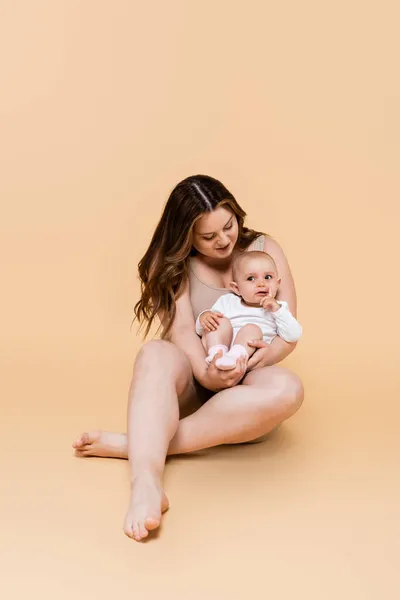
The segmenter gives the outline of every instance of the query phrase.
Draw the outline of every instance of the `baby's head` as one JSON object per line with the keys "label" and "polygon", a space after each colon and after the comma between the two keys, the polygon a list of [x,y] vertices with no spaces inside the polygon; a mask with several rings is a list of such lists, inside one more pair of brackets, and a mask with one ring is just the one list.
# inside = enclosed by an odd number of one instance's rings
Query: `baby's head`
{"label": "baby's head", "polygon": [[270,293],[275,298],[281,281],[278,277],[277,268],[273,259],[269,254],[259,251],[245,251],[237,256],[234,260],[233,265],[233,282],[231,282],[231,289],[243,299],[246,303],[259,305],[262,298]]}

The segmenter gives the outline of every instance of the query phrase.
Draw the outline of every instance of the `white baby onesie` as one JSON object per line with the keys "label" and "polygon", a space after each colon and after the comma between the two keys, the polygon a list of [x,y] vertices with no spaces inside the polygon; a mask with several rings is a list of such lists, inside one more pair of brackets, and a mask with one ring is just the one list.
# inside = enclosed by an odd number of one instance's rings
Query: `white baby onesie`
{"label": "white baby onesie", "polygon": [[[221,312],[224,316],[230,320],[233,328],[233,342],[242,326],[249,324],[255,324],[259,326],[263,334],[263,340],[268,343],[272,342],[274,338],[278,335],[284,340],[288,342],[295,342],[302,336],[302,327],[289,311],[288,303],[284,301],[278,301],[280,308],[274,312],[265,310],[261,307],[254,307],[243,304],[240,297],[233,293],[228,293],[221,296],[215,303],[210,310]],[[202,311],[197,318],[196,323],[196,333],[201,336],[204,332],[200,322],[200,315],[207,311]]]}

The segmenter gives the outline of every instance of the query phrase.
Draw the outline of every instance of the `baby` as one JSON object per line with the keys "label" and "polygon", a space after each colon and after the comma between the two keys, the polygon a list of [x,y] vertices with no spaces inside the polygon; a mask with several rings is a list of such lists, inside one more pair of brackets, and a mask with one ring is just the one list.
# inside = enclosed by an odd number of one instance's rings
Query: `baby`
{"label": "baby", "polygon": [[222,349],[223,354],[215,363],[220,370],[230,370],[235,368],[237,359],[241,356],[250,357],[256,349],[247,345],[249,341],[262,340],[270,344],[277,334],[287,342],[296,342],[302,334],[302,327],[289,311],[288,302],[275,300],[281,280],[278,276],[276,265],[270,254],[258,251],[247,251],[238,255],[233,264],[233,281],[230,285],[233,292],[222,295],[210,309],[200,313],[196,321],[196,333],[202,337],[203,344],[208,354],[206,358],[207,363],[211,362],[214,356]]}

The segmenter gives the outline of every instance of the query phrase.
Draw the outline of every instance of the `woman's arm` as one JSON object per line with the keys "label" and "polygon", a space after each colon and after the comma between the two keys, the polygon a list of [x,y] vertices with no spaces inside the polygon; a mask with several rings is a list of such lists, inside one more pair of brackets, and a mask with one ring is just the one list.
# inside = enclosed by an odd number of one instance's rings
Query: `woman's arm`
{"label": "woman's arm", "polygon": [[250,371],[256,368],[275,365],[280,362],[290,354],[295,348],[298,342],[293,342],[289,343],[285,341],[279,336],[277,335],[270,344],[267,343],[261,340],[259,341],[249,342],[249,345],[257,349],[253,356],[249,359],[247,371]]}
{"label": "woman's arm", "polygon": [[176,302],[176,314],[171,328],[166,339],[171,342],[184,351],[188,357],[192,367],[194,378],[204,387],[213,391],[218,391],[234,385],[239,382],[245,372],[245,365],[238,362],[237,368],[230,371],[221,371],[215,365],[216,356],[209,367],[205,360],[205,352],[202,343],[195,330],[195,321],[190,300],[189,287],[189,281],[187,281],[184,291]]}
{"label": "woman's arm", "polygon": [[[290,311],[295,318],[297,317],[297,299],[295,285],[288,261],[279,243],[272,238],[265,236],[264,251],[271,255],[276,264],[279,278],[281,278],[281,282],[276,299],[279,300],[284,300],[288,303]],[[263,342],[254,342],[249,345],[258,349],[249,360],[248,367],[248,371],[265,366],[271,366],[278,363],[288,356],[295,349],[297,342],[288,343],[278,336],[276,336],[270,345]]]}
{"label": "woman's arm", "polygon": [[203,385],[206,376],[207,364],[205,361],[205,351],[200,339],[196,333],[195,326],[195,322],[190,301],[189,286],[188,280],[182,294],[176,302],[176,314],[170,330],[166,339],[174,344],[186,353],[189,359],[193,370],[193,374],[197,381]]}
{"label": "woman's arm", "polygon": [[264,251],[272,256],[277,266],[278,276],[281,280],[277,295],[275,300],[283,300],[288,303],[291,314],[297,319],[297,299],[295,285],[294,281],[288,261],[280,245],[273,239],[265,236]]}

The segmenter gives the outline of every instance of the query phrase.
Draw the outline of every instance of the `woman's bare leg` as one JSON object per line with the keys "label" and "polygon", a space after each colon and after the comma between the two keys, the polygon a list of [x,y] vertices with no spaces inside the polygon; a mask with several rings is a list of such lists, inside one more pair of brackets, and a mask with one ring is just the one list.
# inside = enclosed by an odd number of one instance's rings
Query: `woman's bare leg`
{"label": "woman's bare leg", "polygon": [[[251,441],[267,433],[296,412],[301,406],[303,399],[303,387],[298,377],[287,369],[275,366],[258,369],[247,375],[243,381],[242,385],[227,389],[214,395],[194,413],[181,420],[178,428],[168,447],[168,455],[187,453],[223,444],[240,443]],[[77,456],[92,456],[128,458],[128,439],[127,434],[95,431],[81,435],[74,446]]]}
{"label": "woman's bare leg", "polygon": [[170,444],[168,451],[169,455],[191,452],[223,444],[232,444],[252,441],[269,432],[282,422],[294,414],[301,406],[304,394],[302,384],[296,375],[281,367],[274,366],[260,369],[251,373],[245,377],[242,384],[222,391],[212,397],[196,412],[180,421],[178,429]]}
{"label": "woman's bare leg", "polygon": [[[136,421],[136,427],[130,428],[131,445],[128,449],[127,435],[104,432],[94,432],[82,435],[74,445],[77,456],[117,456],[121,458],[132,456],[132,474],[149,470],[156,474],[156,479],[161,480],[166,454],[182,454],[222,444],[252,441],[270,431],[297,411],[303,400],[303,387],[298,377],[287,369],[276,366],[254,370],[245,377],[241,385],[217,393],[195,412],[178,423],[178,398],[190,384],[191,371],[185,353],[165,342],[151,342],[144,346],[138,357],[130,392],[130,407],[136,401],[139,410],[129,412],[130,422]],[[165,380],[156,383],[153,369],[146,367],[146,355],[152,365],[157,357],[156,365],[165,364],[175,385],[165,386]],[[156,517],[149,525],[159,523],[159,509]],[[129,522],[125,529],[129,536]],[[159,492],[157,498],[164,499]]]}
{"label": "woman's bare leg", "polygon": [[128,451],[131,473],[131,497],[129,509],[125,519],[124,528],[125,533],[139,541],[148,535],[148,531],[159,526],[162,514],[168,507],[168,501],[163,490],[163,475],[168,447],[177,430],[179,422],[179,408],[178,399],[190,385],[193,376],[190,363],[185,354],[172,344],[161,341],[153,341],[143,346],[136,359],[129,395],[128,416]]}
{"label": "woman's bare leg", "polygon": [[[251,372],[244,379],[242,385],[227,389],[213,396],[194,413],[179,422],[179,410],[178,397],[185,397],[193,382],[191,367],[186,355],[174,345],[163,341],[153,341],[143,346],[136,360],[129,396],[128,421],[128,443],[122,448],[120,433],[116,441],[121,457],[129,457],[131,469],[131,500],[124,524],[125,534],[139,541],[148,535],[148,531],[158,527],[162,512],[168,508],[168,501],[162,489],[164,467],[166,455],[186,453],[222,444],[251,441],[270,431],[298,410],[303,398],[302,384],[295,374],[280,367],[268,367]],[[84,434],[74,445],[77,454],[83,456],[97,455],[94,447],[97,439],[91,434]],[[112,434],[108,434],[108,446],[113,446]],[[115,451],[108,455],[115,456]]]}

